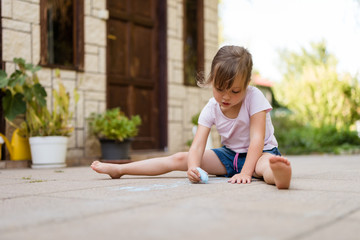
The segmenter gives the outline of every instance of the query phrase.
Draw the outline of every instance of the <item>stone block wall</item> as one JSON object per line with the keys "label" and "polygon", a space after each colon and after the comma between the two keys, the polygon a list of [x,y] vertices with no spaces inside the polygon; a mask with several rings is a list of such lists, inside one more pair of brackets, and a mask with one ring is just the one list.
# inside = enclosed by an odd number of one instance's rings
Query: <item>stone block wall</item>
{"label": "stone block wall", "polygon": [[[78,161],[82,161],[83,157],[95,155],[91,152],[92,146],[86,148],[87,138],[87,128],[86,119],[91,112],[101,112],[106,108],[106,19],[101,19],[99,12],[106,10],[106,0],[85,0],[84,19],[84,41],[85,45],[84,66],[84,72],[80,72],[67,70],[60,70],[61,76],[61,80],[72,96],[74,88],[76,88],[80,96],[79,102],[75,105],[72,101],[71,109],[74,113],[72,122],[75,128],[68,145],[68,158],[73,165]],[[5,70],[9,74],[15,70],[14,57],[22,57],[28,62],[35,64],[39,64],[40,60],[40,0],[1,0],[2,5],[3,59],[5,63]],[[51,90],[56,87],[59,80],[55,76],[55,70],[43,67],[38,73],[39,79],[46,89],[49,97],[48,105],[51,106]],[[6,135],[11,136],[9,127]]]}
{"label": "stone block wall", "polygon": [[[79,102],[71,107],[74,113],[73,123],[75,129],[70,139],[68,149],[68,158],[73,165],[79,163],[88,157],[95,157],[99,152],[93,150],[98,148],[97,142],[89,140],[87,136],[87,129],[86,118],[93,112],[103,112],[106,107],[106,19],[101,18],[106,8],[106,0],[84,0],[85,7],[84,26],[85,55],[84,60],[84,72],[61,70],[61,79],[71,94],[73,94],[73,89],[77,88],[80,98]],[[211,89],[202,89],[198,87],[184,86],[183,61],[183,0],[167,0],[167,39],[168,51],[167,55],[168,85],[168,147],[169,153],[186,150],[186,142],[192,138],[192,130],[191,117],[200,111],[212,95]],[[14,57],[21,57],[34,64],[40,64],[40,0],[1,0],[2,7],[3,59],[8,74],[15,70]],[[205,21],[204,25],[205,43],[205,75],[209,73],[211,61],[218,48],[217,17],[218,0],[204,0],[204,15]],[[48,103],[51,107],[51,90],[57,86],[58,80],[55,76],[55,70],[50,68],[43,68],[38,74],[41,82],[45,87],[49,96]],[[11,132],[9,128],[6,135],[11,136]]]}
{"label": "stone block wall", "polygon": [[[170,153],[179,151],[183,151],[187,149],[186,142],[193,138],[192,133],[192,125],[191,120],[192,116],[200,112],[212,95],[211,88],[206,88],[202,89],[198,87],[184,86],[183,55],[183,0],[168,0],[167,13],[168,58],[167,60],[168,66],[168,149]],[[204,19],[205,63],[205,76],[209,74],[212,59],[218,48],[218,0],[204,0]],[[218,142],[216,135],[214,141]]]}

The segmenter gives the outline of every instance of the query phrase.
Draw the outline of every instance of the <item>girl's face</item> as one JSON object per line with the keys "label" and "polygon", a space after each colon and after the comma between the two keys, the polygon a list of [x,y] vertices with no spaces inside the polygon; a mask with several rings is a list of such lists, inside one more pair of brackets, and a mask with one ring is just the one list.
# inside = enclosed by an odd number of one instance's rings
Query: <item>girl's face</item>
{"label": "girl's face", "polygon": [[236,78],[238,79],[235,79],[233,85],[228,89],[220,89],[217,87],[213,85],[213,94],[215,99],[220,105],[222,110],[228,110],[234,108],[240,107],[239,104],[241,105],[242,102],[245,97],[246,93],[246,88],[244,88],[244,85],[240,78]]}

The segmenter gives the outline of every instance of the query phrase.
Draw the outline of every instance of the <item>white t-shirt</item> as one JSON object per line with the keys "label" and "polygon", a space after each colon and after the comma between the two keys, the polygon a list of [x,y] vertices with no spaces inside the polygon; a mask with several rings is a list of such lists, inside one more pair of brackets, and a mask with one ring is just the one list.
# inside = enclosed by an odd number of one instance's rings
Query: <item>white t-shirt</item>
{"label": "white t-shirt", "polygon": [[274,128],[271,121],[270,112],[272,108],[270,104],[261,91],[255,87],[249,86],[247,89],[246,95],[238,115],[236,119],[230,119],[223,114],[219,105],[214,98],[211,98],[207,104],[203,109],[199,117],[198,124],[209,128],[213,125],[215,125],[221,137],[221,144],[238,153],[243,153],[247,152],[250,144],[250,117],[255,114],[262,111],[266,110],[266,126],[264,144],[264,150],[269,150],[279,145],[274,135]]}

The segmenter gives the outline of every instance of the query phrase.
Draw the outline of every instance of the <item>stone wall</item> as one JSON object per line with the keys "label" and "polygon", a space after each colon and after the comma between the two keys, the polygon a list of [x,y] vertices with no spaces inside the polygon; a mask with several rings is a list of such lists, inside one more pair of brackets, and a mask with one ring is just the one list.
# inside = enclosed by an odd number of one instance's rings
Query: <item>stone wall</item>
{"label": "stone wall", "polygon": [[[61,79],[68,91],[73,95],[73,89],[77,88],[80,98],[77,104],[72,103],[71,109],[74,113],[73,124],[76,128],[70,138],[67,158],[73,162],[80,161],[87,155],[94,155],[90,152],[85,151],[86,136],[87,134],[86,118],[92,112],[100,112],[105,110],[106,102],[106,29],[106,20],[100,17],[106,7],[106,0],[85,0],[84,39],[85,43],[84,72],[80,72],[65,70],[61,70]],[[40,0],[25,1],[19,0],[2,0],[3,61],[5,62],[5,69],[8,74],[13,72],[15,68],[13,61],[13,57],[22,57],[28,62],[35,64],[39,64],[40,60]],[[51,90],[57,86],[58,79],[55,76],[55,69],[43,68],[38,73],[39,79],[46,89],[49,97],[48,103],[51,107]],[[9,127],[6,135],[11,135]]]}
{"label": "stone wall", "polygon": [[[170,153],[185,150],[187,149],[186,142],[193,138],[191,129],[192,129],[191,119],[193,115],[197,114],[204,106],[212,95],[211,89],[202,89],[198,87],[184,86],[183,59],[183,0],[168,0],[167,14],[168,27],[167,25],[168,47],[168,121],[168,149]],[[204,0],[204,19],[205,63],[205,76],[209,74],[212,59],[218,48],[218,16],[217,14],[218,0]]]}
{"label": "stone wall", "polygon": [[[85,36],[85,72],[61,70],[61,79],[72,95],[72,89],[77,88],[81,99],[76,105],[72,104],[74,115],[73,122],[75,130],[70,139],[68,149],[68,159],[76,163],[87,157],[95,157],[98,151],[92,151],[98,147],[96,142],[88,140],[86,118],[92,112],[101,112],[105,110],[106,103],[106,19],[101,18],[106,8],[106,0],[84,0],[85,6],[84,32]],[[200,111],[211,96],[211,90],[185,86],[183,70],[183,0],[168,0],[167,15],[168,57],[168,148],[169,152],[181,151],[186,149],[186,142],[192,138],[191,127],[191,117]],[[3,61],[8,74],[14,71],[15,67],[13,57],[21,57],[34,64],[40,64],[40,0],[2,0]],[[218,47],[217,20],[217,0],[204,0],[205,36],[205,74],[208,74],[212,58],[216,52]],[[57,84],[54,69],[44,68],[38,73],[41,82],[45,87],[51,100],[51,91]],[[6,134],[10,136],[10,130]],[[48,101],[50,106],[52,101]]]}

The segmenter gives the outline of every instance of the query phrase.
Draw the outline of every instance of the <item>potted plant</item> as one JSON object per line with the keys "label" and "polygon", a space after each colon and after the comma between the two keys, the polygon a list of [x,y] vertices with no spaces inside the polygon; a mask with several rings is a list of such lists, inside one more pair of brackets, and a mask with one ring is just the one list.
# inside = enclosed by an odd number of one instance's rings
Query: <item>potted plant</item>
{"label": "potted plant", "polygon": [[119,108],[112,108],[114,109],[109,109],[102,113],[101,114],[93,113],[90,116],[88,124],[89,126],[90,134],[95,135],[99,140],[101,144],[102,161],[113,162],[120,162],[118,163],[127,162],[130,158],[129,151],[132,138],[138,134],[138,128],[141,123],[141,119],[139,115],[132,116],[130,120]]}
{"label": "potted plant", "polygon": [[[192,116],[191,121],[193,125],[192,131],[194,138],[197,131],[198,125],[198,121],[200,114],[200,112]],[[207,139],[206,145],[206,149],[212,149],[213,147],[213,145],[211,133],[210,131],[208,138]],[[190,143],[191,146],[192,141],[192,139]]]}
{"label": "potted plant", "polygon": [[[3,104],[4,114],[7,121],[12,125],[19,128],[19,134],[29,138],[33,168],[65,167],[65,165],[68,138],[74,127],[69,125],[69,121],[72,117],[72,112],[69,111],[70,97],[63,84],[59,82],[58,90],[53,90],[52,95],[53,99],[52,104],[52,111],[49,111],[46,100],[47,94],[44,88],[40,83],[36,73],[41,68],[30,64],[26,64],[24,60],[20,58],[15,58],[14,61],[18,67],[8,78],[4,71],[0,71],[0,88],[4,91]],[[25,120],[18,126],[14,123],[14,119],[19,115],[24,115]],[[75,101],[78,101],[78,95],[75,90]],[[56,76],[60,77],[60,73],[57,69]]]}

